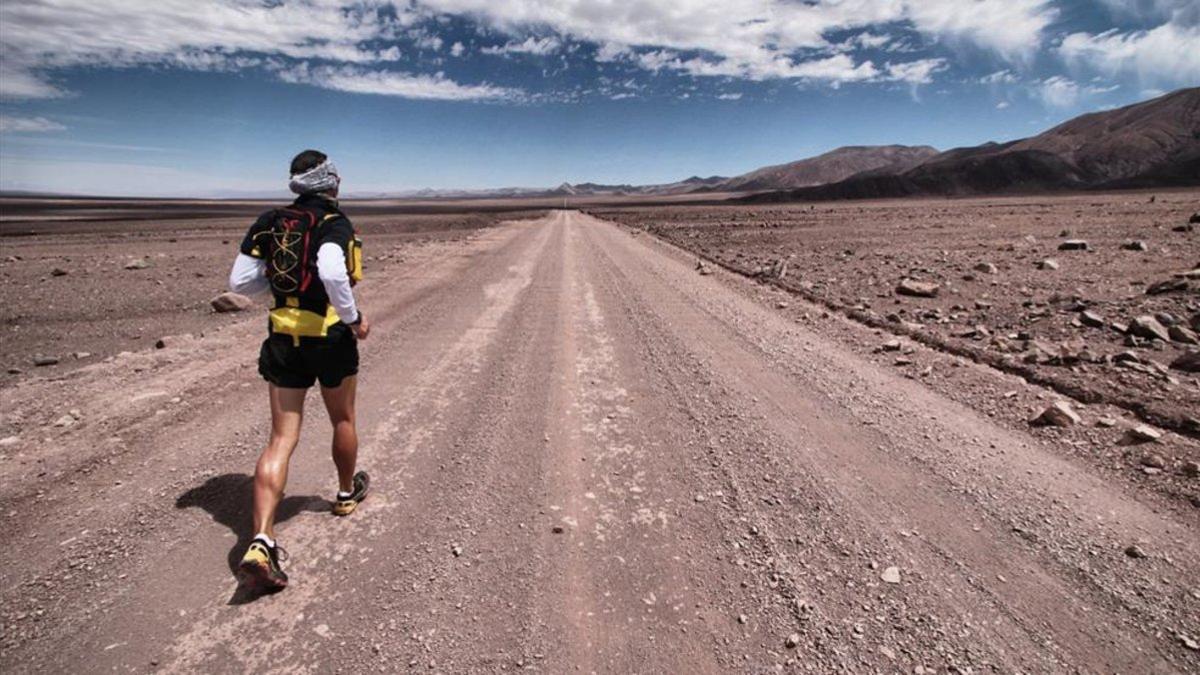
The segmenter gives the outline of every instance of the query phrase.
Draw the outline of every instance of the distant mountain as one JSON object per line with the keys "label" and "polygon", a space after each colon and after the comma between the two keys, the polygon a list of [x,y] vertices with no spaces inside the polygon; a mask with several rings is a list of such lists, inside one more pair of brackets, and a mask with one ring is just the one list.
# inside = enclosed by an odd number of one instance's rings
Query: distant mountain
{"label": "distant mountain", "polygon": [[910,167],[866,171],[834,183],[747,196],[744,202],[899,197],[918,195],[960,195],[1135,187],[1200,186],[1200,88],[1189,88],[1127,107],[1082,115],[1035,136],[1001,144],[993,143],[949,150]]}
{"label": "distant mountain", "polygon": [[914,166],[938,154],[935,148],[928,146],[887,145],[883,146],[845,146],[817,156],[785,164],[765,167],[730,179],[713,188],[717,191],[740,192],[798,188],[837,182],[866,171],[882,170],[897,172]]}

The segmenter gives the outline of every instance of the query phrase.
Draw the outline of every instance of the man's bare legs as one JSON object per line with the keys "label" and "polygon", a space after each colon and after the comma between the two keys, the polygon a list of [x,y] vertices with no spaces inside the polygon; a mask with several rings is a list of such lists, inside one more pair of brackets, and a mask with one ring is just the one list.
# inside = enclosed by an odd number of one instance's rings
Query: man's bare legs
{"label": "man's bare legs", "polygon": [[264,533],[274,540],[275,513],[286,485],[289,461],[299,439],[306,389],[284,388],[271,384],[269,390],[272,424],[270,440],[257,463],[254,484],[254,527],[256,533]]}
{"label": "man's bare legs", "polygon": [[345,493],[354,491],[353,478],[355,473],[358,447],[355,412],[356,376],[345,377],[339,387],[329,388],[321,387],[321,394],[333,428],[332,454],[338,473],[340,490]]}

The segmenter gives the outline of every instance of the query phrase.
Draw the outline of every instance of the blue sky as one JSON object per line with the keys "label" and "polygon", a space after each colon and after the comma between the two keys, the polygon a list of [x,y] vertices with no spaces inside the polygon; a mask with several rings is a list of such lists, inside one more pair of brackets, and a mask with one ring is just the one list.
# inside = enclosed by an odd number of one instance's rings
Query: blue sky
{"label": "blue sky", "polygon": [[121,0],[40,0],[0,3],[0,188],[120,195],[209,195],[229,191],[286,191],[286,163],[297,150],[316,146],[336,159],[349,192],[554,185],[562,182],[667,183],[693,175],[732,175],[851,144],[927,144],[942,148],[1027,136],[1082,112],[1127,104],[1200,82],[1200,4],[1194,0],[824,0],[419,0],[410,2]]}

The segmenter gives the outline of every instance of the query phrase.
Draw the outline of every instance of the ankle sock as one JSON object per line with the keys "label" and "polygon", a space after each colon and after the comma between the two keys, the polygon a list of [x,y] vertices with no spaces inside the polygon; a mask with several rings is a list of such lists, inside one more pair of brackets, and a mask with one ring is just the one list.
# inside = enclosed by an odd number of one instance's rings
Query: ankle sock
{"label": "ankle sock", "polygon": [[254,539],[263,541],[270,548],[275,548],[276,544],[275,540],[264,533],[258,533],[254,538]]}
{"label": "ankle sock", "polygon": [[346,500],[350,499],[353,493],[351,492],[343,491],[339,490],[337,493],[337,498],[339,501]]}

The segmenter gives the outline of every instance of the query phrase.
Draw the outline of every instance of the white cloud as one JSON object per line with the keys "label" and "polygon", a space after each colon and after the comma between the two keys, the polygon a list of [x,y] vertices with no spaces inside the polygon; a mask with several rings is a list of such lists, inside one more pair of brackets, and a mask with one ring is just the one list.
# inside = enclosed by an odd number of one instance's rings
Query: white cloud
{"label": "white cloud", "polygon": [[1147,31],[1123,32],[1112,30],[1098,34],[1074,33],[1064,37],[1058,51],[1067,62],[1077,67],[1091,69],[1109,75],[1134,74],[1144,83],[1154,84],[1161,83],[1188,85],[1200,82],[1200,26],[1190,26],[1169,22]]}
{"label": "white cloud", "polygon": [[[508,93],[488,85],[457,84],[444,77],[346,68],[350,64],[364,65],[398,61],[414,48],[441,50],[442,38],[412,27],[428,13],[408,5],[396,6],[386,0],[296,0],[268,4],[254,0],[219,0],[197,4],[191,0],[56,0],[40,2],[0,2],[0,24],[6,28],[0,48],[0,97],[25,99],[58,97],[64,93],[44,77],[56,69],[80,66],[123,67],[161,65],[201,70],[238,70],[260,67],[296,82],[347,90],[373,89],[380,93],[418,98],[474,99],[503,97]],[[339,64],[340,68],[307,71],[307,60]],[[327,71],[334,79],[329,82],[299,75]]]}
{"label": "white cloud", "polygon": [[[632,49],[682,53],[679,70],[700,74],[719,74],[756,79],[797,77],[833,66],[852,80],[866,79],[873,66],[865,63],[848,68],[801,51],[830,53],[838,48],[826,39],[826,33],[900,22],[923,34],[976,45],[1012,59],[1023,58],[1040,45],[1043,31],[1056,15],[1048,0],[822,0],[807,2],[776,0],[577,0],[567,3],[560,0],[421,0],[421,4],[437,11],[471,16],[495,29],[518,36],[532,30],[548,28],[563,36],[601,45],[597,61],[611,61]],[[635,61],[659,70],[666,65],[655,57]],[[872,46],[881,39],[872,35],[860,46]],[[824,75],[818,79],[841,80]]]}
{"label": "white cloud", "polygon": [[1080,94],[1080,86],[1071,79],[1061,76],[1053,76],[1038,83],[1035,91],[1044,103],[1052,107],[1065,108],[1074,106],[1078,101]]}
{"label": "white cloud", "polygon": [[5,115],[0,115],[0,133],[31,133],[61,131],[66,129],[64,125],[42,117],[28,117]]}
{"label": "white cloud", "polygon": [[989,74],[979,78],[979,83],[984,84],[994,85],[1001,84],[1014,84],[1019,80],[1010,70],[1004,69]]}
{"label": "white cloud", "polygon": [[1011,104],[1007,101],[1001,101],[996,104],[995,109],[1000,110],[1007,109]]}
{"label": "white cloud", "polygon": [[887,63],[885,67],[888,79],[914,84],[928,84],[932,82],[932,75],[937,72],[946,69],[946,60],[939,58],[931,58],[896,64]]}
{"label": "white cloud", "polygon": [[465,47],[462,42],[455,42],[451,47],[450,52],[452,56],[457,57],[461,57],[465,51]]}
{"label": "white cloud", "polygon": [[420,75],[384,70],[370,70],[355,66],[310,66],[307,62],[280,70],[277,75],[286,82],[310,85],[328,89],[360,94],[369,94],[428,100],[481,100],[518,99],[523,95],[521,91],[486,84],[474,85],[463,85],[446,78],[440,73],[433,75]]}
{"label": "white cloud", "polygon": [[522,42],[509,42],[502,46],[496,47],[486,47],[481,50],[485,54],[499,55],[516,54],[547,55],[559,51],[563,46],[560,40],[552,36],[542,37],[543,38],[530,37]]}
{"label": "white cloud", "polygon": [[720,100],[740,100],[743,96],[743,94],[739,92],[733,93],[722,93],[716,97]]}

